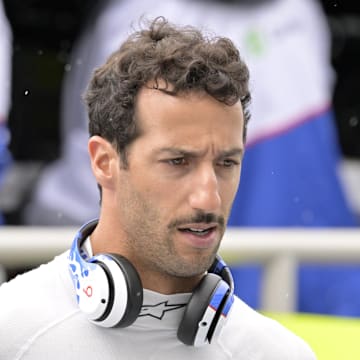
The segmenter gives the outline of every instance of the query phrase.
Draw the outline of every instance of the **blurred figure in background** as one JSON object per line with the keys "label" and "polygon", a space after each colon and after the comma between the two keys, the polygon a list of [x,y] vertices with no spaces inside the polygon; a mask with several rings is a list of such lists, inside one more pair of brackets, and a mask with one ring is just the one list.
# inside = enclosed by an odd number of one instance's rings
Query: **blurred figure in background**
{"label": "blurred figure in background", "polygon": [[[8,148],[10,137],[9,131],[7,125],[7,121],[10,108],[11,84],[11,65],[12,43],[12,34],[4,9],[2,0],[0,3],[0,85],[1,83],[0,92],[0,188],[1,188],[5,173],[11,162],[11,155]],[[0,214],[0,225],[4,222],[2,215]]]}
{"label": "blurred figure in background", "polygon": [[[340,154],[331,103],[335,78],[330,63],[330,36],[322,9],[315,0],[199,1],[174,0],[168,1],[113,1],[99,2],[73,53],[63,88],[62,136],[63,140],[62,157],[44,171],[34,192],[32,200],[24,214],[26,224],[49,225],[79,225],[88,219],[98,215],[98,190],[91,173],[86,147],[87,141],[87,120],[81,97],[93,69],[115,50],[130,31],[132,22],[142,14],[148,17],[163,15],[171,21],[188,23],[221,33],[234,39],[242,50],[250,69],[253,100],[251,109],[253,120],[248,130],[247,150],[243,165],[244,172],[229,224],[235,226],[304,226],[308,227],[355,226],[355,219],[344,195],[338,172]],[[335,268],[318,268],[302,267],[300,274],[300,311],[360,315],[360,295],[353,297],[353,275],[360,278],[360,270],[355,268],[350,275]],[[238,294],[256,308],[261,273],[259,268],[240,268],[237,279],[246,291]],[[333,277],[329,276],[329,270],[336,276],[341,292],[334,289]],[[352,298],[344,308],[344,298]]]}

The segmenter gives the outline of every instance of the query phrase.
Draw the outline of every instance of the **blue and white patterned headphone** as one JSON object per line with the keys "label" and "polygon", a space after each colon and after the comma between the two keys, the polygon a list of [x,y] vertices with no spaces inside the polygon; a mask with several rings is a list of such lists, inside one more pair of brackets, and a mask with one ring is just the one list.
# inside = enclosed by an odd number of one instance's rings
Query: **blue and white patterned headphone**
{"label": "blue and white patterned headphone", "polygon": [[[97,226],[98,220],[94,220],[83,225],[76,235],[68,256],[70,274],[75,288],[77,301],[80,308],[91,322],[104,327],[126,327],[131,325],[137,318],[140,312],[143,301],[143,289],[140,278],[134,266],[123,256],[111,253],[98,254],[91,257],[81,248],[84,242]],[[178,339],[186,345],[201,346],[210,342],[220,333],[234,301],[234,283],[229,268],[218,255],[213,264],[193,292],[185,311],[177,332]]]}

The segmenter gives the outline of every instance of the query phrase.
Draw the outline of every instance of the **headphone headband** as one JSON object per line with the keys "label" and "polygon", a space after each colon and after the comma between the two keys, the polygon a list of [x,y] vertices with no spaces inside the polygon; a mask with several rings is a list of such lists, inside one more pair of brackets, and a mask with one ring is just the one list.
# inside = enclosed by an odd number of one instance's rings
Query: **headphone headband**
{"label": "headphone headband", "polygon": [[[98,254],[91,257],[82,249],[82,245],[97,226],[98,220],[96,219],[88,222],[80,228],[75,237],[68,256],[70,274],[75,288],[77,301],[80,308],[86,315],[91,322],[104,327],[125,327],[131,325],[137,318],[140,313],[143,300],[143,289],[140,277],[135,268],[126,258],[120,255],[111,253]],[[177,333],[178,339],[187,345],[200,346],[208,343],[220,333],[234,301],[234,282],[230,270],[220,256],[216,255],[213,263],[206,274],[195,289],[186,308]]]}

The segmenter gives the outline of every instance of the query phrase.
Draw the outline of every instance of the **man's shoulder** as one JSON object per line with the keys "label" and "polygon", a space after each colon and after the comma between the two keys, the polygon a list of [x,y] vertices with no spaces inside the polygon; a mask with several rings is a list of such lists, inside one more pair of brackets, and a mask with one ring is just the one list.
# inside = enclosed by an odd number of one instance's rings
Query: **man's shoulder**
{"label": "man's shoulder", "polygon": [[70,276],[68,272],[67,263],[67,253],[63,253],[55,258],[51,261],[38,267],[17,276],[13,279],[5,283],[0,286],[0,301],[1,305],[0,312],[0,320],[2,320],[6,314],[13,312],[15,317],[20,316],[22,318],[27,311],[38,311],[43,313],[45,309],[54,307],[59,310],[59,305],[64,304],[69,305],[70,303],[74,304],[75,297],[72,299],[72,285]]}
{"label": "man's shoulder", "polygon": [[0,351],[0,356],[5,350],[11,351],[21,348],[24,344],[29,342],[42,332],[78,312],[75,297],[71,291],[71,279],[67,272],[66,254],[64,253],[50,262],[16,277],[10,281],[0,286],[0,337],[2,340],[2,348]]}
{"label": "man's shoulder", "polygon": [[67,251],[57,256],[53,259],[47,263],[42,264],[37,267],[25,272],[18,275],[14,278],[7,282],[1,284],[0,288],[0,292],[1,296],[6,296],[7,293],[19,291],[21,300],[24,295],[20,289],[35,289],[41,287],[45,283],[51,281],[58,280],[58,276],[61,272],[67,270]]}
{"label": "man's shoulder", "polygon": [[310,347],[298,336],[273,319],[265,316],[251,308],[240,299],[235,297],[234,305],[229,316],[228,320],[220,339],[224,346],[231,348],[234,356],[238,353],[249,358],[256,357],[262,358],[261,355],[270,360],[290,358],[300,360],[314,360],[316,358]]}

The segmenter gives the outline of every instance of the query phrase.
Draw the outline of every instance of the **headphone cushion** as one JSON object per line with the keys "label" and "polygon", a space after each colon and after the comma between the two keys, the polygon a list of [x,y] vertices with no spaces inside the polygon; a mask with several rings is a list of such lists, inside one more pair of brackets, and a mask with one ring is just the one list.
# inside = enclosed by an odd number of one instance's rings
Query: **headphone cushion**
{"label": "headphone cushion", "polygon": [[177,335],[179,340],[188,345],[194,345],[195,340],[199,327],[200,322],[213,297],[221,283],[224,283],[221,277],[213,273],[209,273],[203,277],[203,278],[195,289],[186,308],[182,319],[179,326]]}
{"label": "headphone cushion", "polygon": [[114,297],[114,304],[117,304],[117,297],[123,297],[122,291],[127,291],[127,300],[126,309],[121,319],[119,319],[112,327],[126,327],[132,324],[137,318],[140,312],[143,301],[143,289],[140,277],[134,266],[124,257],[118,254],[108,253],[105,255],[112,260],[120,268],[122,277],[124,277],[126,285],[126,289],[125,289],[117,285],[122,283],[117,277],[114,272],[110,272],[111,279],[110,284],[112,284]]}

